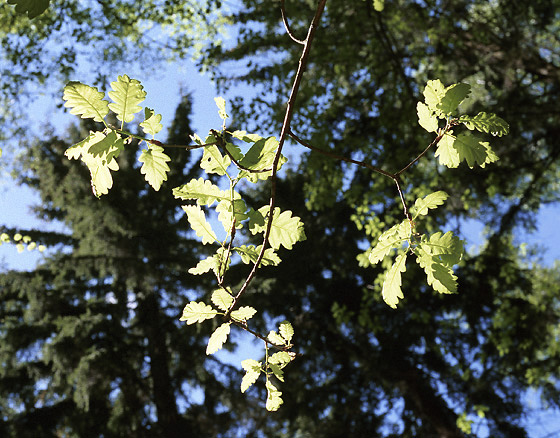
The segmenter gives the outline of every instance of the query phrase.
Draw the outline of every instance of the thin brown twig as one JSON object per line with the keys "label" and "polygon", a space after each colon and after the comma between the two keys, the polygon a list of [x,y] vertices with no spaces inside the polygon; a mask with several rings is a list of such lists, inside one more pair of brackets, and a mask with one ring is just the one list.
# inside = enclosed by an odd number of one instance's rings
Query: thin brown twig
{"label": "thin brown twig", "polygon": [[263,244],[258,257],[251,271],[235,297],[233,302],[225,316],[228,316],[231,311],[237,304],[242,295],[244,294],[255,275],[258,268],[264,256],[271,230],[274,214],[276,191],[276,175],[281,154],[284,143],[288,134],[295,107],[295,102],[303,76],[306,68],[312,41],[319,24],[327,0],[320,0],[318,4],[304,43],[304,47],[301,55],[289,98],[281,130],[278,148],[273,162],[271,180],[271,191],[269,207],[269,216],[263,240]]}
{"label": "thin brown twig", "polygon": [[285,0],[281,0],[281,13],[283,22],[286,32],[291,39],[295,42],[302,45],[305,45],[305,41],[297,38],[295,36],[291,30],[286,16],[285,5]]}

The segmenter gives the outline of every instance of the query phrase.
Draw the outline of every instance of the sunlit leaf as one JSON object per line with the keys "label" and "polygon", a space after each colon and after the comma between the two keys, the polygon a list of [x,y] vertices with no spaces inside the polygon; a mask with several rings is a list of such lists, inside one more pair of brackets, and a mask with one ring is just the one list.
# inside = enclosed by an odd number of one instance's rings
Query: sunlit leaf
{"label": "sunlit leaf", "polygon": [[[240,255],[243,263],[247,264],[256,262],[261,251],[262,245],[256,247],[252,245],[248,246],[244,245],[239,246],[241,247],[234,247],[233,250]],[[275,266],[279,264],[281,260],[272,248],[267,248],[265,252],[261,261],[261,266],[266,266],[271,265]]]}
{"label": "sunlit leaf", "polygon": [[[302,222],[299,217],[295,216],[292,217],[292,212],[288,210],[282,212],[278,207],[275,207],[274,214],[269,239],[269,243],[272,248],[276,250],[283,246],[288,249],[292,249],[292,247],[296,242],[305,240],[306,238]],[[254,234],[262,232],[264,233],[267,225],[266,220],[262,226],[254,223],[250,231]],[[266,218],[269,207],[265,206],[258,210],[262,216]]]}
{"label": "sunlit leaf", "polygon": [[224,120],[224,121],[229,117],[226,111],[226,103],[223,97],[215,97],[214,100],[219,110],[219,114],[220,118]]}
{"label": "sunlit leaf", "polygon": [[430,209],[434,209],[443,204],[448,197],[447,193],[442,191],[438,191],[430,194],[423,198],[415,200],[414,209],[415,213],[413,219],[420,215],[427,215]]}
{"label": "sunlit leaf", "polygon": [[181,316],[180,321],[186,321],[187,324],[191,324],[203,322],[205,320],[213,318],[219,313],[209,305],[202,302],[196,302],[192,301],[186,305]]}
{"label": "sunlit leaf", "polygon": [[406,254],[400,254],[386,274],[382,289],[382,296],[387,305],[395,309],[398,301],[404,297],[402,293],[401,286],[402,282],[401,277],[401,273],[406,271]]}
{"label": "sunlit leaf", "polygon": [[145,120],[139,124],[140,126],[146,134],[156,135],[164,126],[160,123],[162,119],[162,114],[156,114],[152,109],[145,107]]}
{"label": "sunlit leaf", "polygon": [[97,122],[103,122],[104,117],[108,114],[109,110],[107,101],[103,100],[104,93],[99,91],[95,88],[75,81],[70,81],[64,88],[64,93],[63,98],[66,102],[64,106],[70,109],[70,113],[74,115],[80,115],[83,119],[90,118]]}
{"label": "sunlit leaf", "polygon": [[240,322],[244,322],[252,318],[257,312],[253,307],[247,306],[243,306],[238,309],[231,312],[231,317],[235,320]]}
{"label": "sunlit leaf", "polygon": [[134,119],[134,114],[139,112],[143,109],[138,104],[144,101],[146,94],[139,80],[129,78],[126,74],[121,76],[118,76],[117,81],[111,82],[111,86],[113,90],[108,93],[110,98],[115,102],[108,105],[110,110],[116,113],[118,120],[128,123]]}
{"label": "sunlit leaf", "polygon": [[276,345],[281,346],[286,344],[286,340],[280,335],[275,331],[270,331],[267,337],[267,338],[272,344]]}
{"label": "sunlit leaf", "polygon": [[418,122],[426,131],[431,132],[436,132],[438,129],[438,119],[428,107],[428,106],[421,102],[417,102],[417,106]]}
{"label": "sunlit leaf", "polygon": [[282,397],[281,399],[282,394],[267,378],[266,386],[267,392],[266,409],[269,411],[277,411],[283,402]]}
{"label": "sunlit leaf", "polygon": [[496,136],[501,136],[509,134],[509,124],[495,114],[491,113],[480,112],[475,116],[464,115],[459,118],[459,122],[463,123],[469,130],[476,130]]}
{"label": "sunlit leaf", "polygon": [[243,393],[251,386],[256,382],[262,371],[262,363],[257,361],[253,359],[246,359],[241,362],[241,366],[246,372],[242,379],[241,386],[241,392]]}
{"label": "sunlit leaf", "polygon": [[160,188],[163,182],[167,180],[167,173],[170,169],[166,162],[171,161],[170,157],[165,154],[162,147],[156,145],[150,144],[148,149],[144,149],[137,161],[144,163],[143,164],[140,170],[145,176],[145,180],[151,185],[154,190],[158,191]]}
{"label": "sunlit leaf", "polygon": [[439,157],[439,163],[449,168],[455,168],[459,166],[461,160],[458,152],[456,148],[454,147],[455,137],[449,133],[447,133],[439,140],[437,149],[435,153],[435,157]]}
{"label": "sunlit leaf", "polygon": [[208,344],[206,350],[207,355],[213,354],[222,348],[224,343],[225,343],[230,332],[230,327],[231,323],[228,322],[221,325],[213,332],[209,339]]}
{"label": "sunlit leaf", "polygon": [[437,112],[440,104],[445,94],[445,87],[439,79],[428,81],[426,86],[423,92],[425,98],[425,102],[428,107],[431,111]]}
{"label": "sunlit leaf", "polygon": [[217,289],[212,293],[211,300],[213,304],[221,310],[227,311],[233,302],[234,300],[233,296],[224,289]]}
{"label": "sunlit leaf", "polygon": [[455,112],[462,101],[467,98],[470,93],[471,88],[470,85],[463,83],[459,83],[450,86],[445,89],[445,93],[441,99],[441,101],[436,107],[445,115],[449,115]]}
{"label": "sunlit leaf", "polygon": [[221,189],[210,181],[202,178],[194,179],[183,185],[173,189],[173,194],[177,199],[187,200],[191,199],[196,200],[199,205],[212,205],[215,201],[219,202],[223,200],[230,200],[230,193]]}
{"label": "sunlit leaf", "polygon": [[280,323],[279,327],[279,331],[280,335],[284,338],[287,343],[290,343],[294,334],[294,330],[292,325],[289,321],[284,321]]}
{"label": "sunlit leaf", "polygon": [[227,167],[231,164],[231,159],[227,155],[225,156],[222,155],[217,146],[213,145],[209,145],[204,147],[203,156],[200,163],[200,167],[204,170],[209,174],[225,175],[227,171]]}
{"label": "sunlit leaf", "polygon": [[191,205],[187,206],[182,206],[183,210],[186,212],[188,220],[190,224],[192,229],[196,232],[196,235],[202,239],[202,243],[205,244],[216,242],[217,238],[211,226],[206,219],[204,211],[197,205]]}

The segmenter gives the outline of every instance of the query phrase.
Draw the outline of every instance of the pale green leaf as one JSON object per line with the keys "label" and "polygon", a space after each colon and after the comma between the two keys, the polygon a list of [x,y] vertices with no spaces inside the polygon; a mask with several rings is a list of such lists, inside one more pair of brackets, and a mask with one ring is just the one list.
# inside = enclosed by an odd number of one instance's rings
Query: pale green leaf
{"label": "pale green leaf", "polygon": [[415,201],[414,208],[415,213],[413,219],[413,220],[420,215],[427,215],[430,208],[431,209],[435,209],[439,206],[443,204],[448,197],[448,194],[442,191],[438,191],[430,194],[420,199],[420,198]]}
{"label": "pale green leaf", "polygon": [[399,254],[391,268],[387,271],[382,289],[382,296],[387,305],[395,309],[398,301],[404,297],[402,293],[401,286],[402,282],[401,277],[401,273],[406,271],[406,254]]}
{"label": "pale green leaf", "polygon": [[262,371],[261,362],[251,359],[246,359],[241,362],[242,367],[246,372],[242,379],[241,386],[241,392],[243,393],[251,386],[256,382]]}
{"label": "pale green leaf", "polygon": [[431,132],[436,132],[438,129],[438,119],[428,107],[428,106],[421,102],[417,102],[417,106],[418,122],[426,131]]}
{"label": "pale green leaf", "polygon": [[[200,163],[200,167],[205,170],[207,174],[212,174],[225,175],[227,171],[227,167],[231,164],[231,160],[228,155],[223,156],[216,145],[209,145],[204,147],[203,156]],[[216,141],[212,136],[209,142]]]}
{"label": "pale green leaf", "polygon": [[253,307],[247,306],[243,306],[238,309],[231,312],[231,317],[235,320],[240,322],[244,322],[252,318],[257,312]]}
{"label": "pale green leaf", "polygon": [[275,331],[270,331],[267,337],[268,341],[275,345],[282,346],[286,344],[286,342],[284,338]]}
{"label": "pale green leaf", "polygon": [[470,85],[463,83],[459,83],[450,86],[445,89],[445,93],[437,107],[444,115],[449,115],[455,112],[462,101],[467,98],[470,93],[471,88]]}
{"label": "pale green leaf", "polygon": [[116,81],[110,83],[113,90],[108,93],[110,98],[115,102],[109,104],[109,109],[116,113],[118,120],[128,123],[134,119],[134,114],[139,112],[143,109],[138,104],[144,101],[146,94],[141,84],[138,80],[129,78],[126,74],[118,77]]}
{"label": "pale green leaf", "polygon": [[145,117],[144,121],[140,123],[140,126],[146,134],[150,134],[153,136],[160,132],[163,127],[164,126],[160,123],[162,119],[162,114],[157,114],[151,109],[146,107],[144,113]]}
{"label": "pale green leaf", "polygon": [[420,245],[414,250],[417,256],[417,261],[424,270],[426,274],[428,283],[436,292],[448,294],[457,292],[457,288],[456,277],[450,267],[442,264],[440,259],[430,253],[431,250],[426,244]]}
{"label": "pale green leaf", "polygon": [[376,244],[371,250],[368,256],[368,258],[371,264],[376,264],[383,259],[394,249],[401,247],[403,243],[409,239],[412,231],[410,221],[405,220],[400,223],[395,225],[388,230],[387,230],[380,235]]}
{"label": "pale green leaf", "polygon": [[[242,167],[250,170],[244,170],[240,172],[240,177],[245,177],[251,182],[255,183],[259,180],[263,180],[269,178],[272,173],[272,168],[277,150],[279,144],[275,137],[259,138],[250,148],[239,163]],[[278,171],[286,161],[287,163],[287,157],[281,156],[278,163]],[[250,171],[258,171],[256,173]]]}
{"label": "pale green leaf", "polygon": [[235,217],[236,223],[236,229],[242,228],[242,224],[241,222],[248,218],[246,213],[247,207],[245,203],[238,193],[233,194],[238,199],[234,199],[233,204],[229,199],[219,202],[216,208],[216,212],[218,213],[218,219],[222,224],[226,232],[230,234],[233,224],[233,220]]}
{"label": "pale green leaf", "polygon": [[140,170],[145,176],[145,180],[152,186],[155,191],[159,190],[163,182],[167,180],[167,172],[170,170],[167,162],[171,161],[170,157],[165,154],[162,147],[156,145],[150,144],[148,150],[144,149],[137,161],[144,163],[143,164]]}
{"label": "pale green leaf", "polygon": [[[249,246],[243,245],[239,247],[234,247],[233,250],[240,255],[243,263],[247,264],[256,262],[261,251],[262,245],[257,246],[256,248],[253,244]],[[267,248],[265,252],[261,261],[261,266],[266,266],[270,265],[275,266],[279,264],[281,260],[272,248]]]}
{"label": "pale green leaf", "polygon": [[272,363],[269,362],[268,366],[271,371],[272,371],[274,375],[279,381],[284,382],[284,373],[282,369],[278,364]]}
{"label": "pale green leaf", "polygon": [[207,222],[204,211],[197,205],[190,205],[188,206],[182,206],[183,210],[186,212],[188,220],[192,229],[196,232],[196,236],[201,237],[203,245],[204,244],[212,243],[218,240],[210,224]]}
{"label": "pale green leaf", "polygon": [[428,239],[424,238],[420,245],[425,251],[433,256],[437,256],[443,265],[450,267],[460,262],[464,252],[463,241],[453,234],[450,230],[444,234],[441,232],[437,232],[431,235]]}
{"label": "pale green leaf", "polygon": [[375,10],[379,12],[382,12],[384,8],[384,0],[373,0],[373,5]]}
{"label": "pale green leaf", "polygon": [[218,273],[221,261],[219,255],[214,255],[206,258],[198,262],[196,266],[188,270],[189,273],[195,275],[200,275],[210,271],[211,269],[214,273]]}
{"label": "pale green leaf", "polygon": [[[276,250],[283,246],[288,249],[292,249],[293,244],[306,239],[303,224],[298,216],[292,217],[292,212],[288,210],[281,212],[280,208],[276,207],[274,211],[273,219],[269,239],[269,243],[272,248]],[[255,223],[250,224],[252,234],[266,231],[266,219],[262,226]],[[258,209],[262,217],[266,217],[269,207],[265,206]],[[252,221],[253,216],[249,215]]]}
{"label": "pale green leaf", "polygon": [[242,131],[236,130],[231,134],[232,136],[233,137],[248,143],[254,143],[258,141],[263,138],[260,135],[256,134],[247,134],[247,132],[246,131]]}
{"label": "pale green leaf", "polygon": [[186,305],[181,316],[180,321],[186,321],[187,324],[199,323],[205,320],[213,318],[219,313],[209,305],[208,305],[203,302],[196,302],[192,301]]}
{"label": "pale green leaf", "polygon": [[222,348],[224,343],[225,343],[230,332],[230,327],[231,323],[228,322],[221,325],[213,332],[209,339],[208,344],[206,350],[207,355],[213,354]]}
{"label": "pale green leaf", "polygon": [[215,201],[219,202],[223,200],[230,200],[230,195],[228,191],[224,191],[210,181],[202,178],[197,179],[193,179],[187,183],[179,187],[173,189],[173,194],[176,198],[184,200],[195,199],[199,205],[212,205]]}
{"label": "pale green leaf", "polygon": [[289,321],[284,321],[280,323],[279,327],[279,331],[280,335],[284,338],[287,343],[290,343],[294,334],[294,330],[292,325]]}
{"label": "pale green leaf", "polygon": [[233,302],[234,300],[233,296],[227,291],[223,289],[217,289],[212,293],[211,300],[217,308],[218,307],[220,310],[227,311]]}
{"label": "pale green leaf", "polygon": [[283,368],[284,367],[289,363],[291,362],[292,358],[288,352],[284,351],[280,351],[275,353],[269,358],[269,363],[274,364],[276,364]]}
{"label": "pale green leaf", "polygon": [[215,97],[214,99],[217,106],[219,110],[219,114],[220,118],[224,120],[224,121],[229,117],[226,112],[226,103],[223,97]]}
{"label": "pale green leaf", "polygon": [[17,13],[23,14],[27,13],[30,20],[40,15],[48,8],[50,0],[8,0],[8,4],[16,5],[15,9]]}
{"label": "pale green leaf", "polygon": [[455,137],[449,133],[447,133],[439,140],[437,149],[435,153],[435,157],[439,157],[439,163],[449,168],[455,168],[459,166],[461,159],[457,150],[454,146]]}
{"label": "pale green leaf", "polygon": [[281,399],[282,394],[267,378],[266,386],[267,392],[266,409],[269,411],[277,411],[283,402],[282,397]]}
{"label": "pale green leaf", "polygon": [[88,152],[94,156],[92,157],[100,157],[108,162],[110,162],[113,157],[118,157],[120,153],[124,148],[124,141],[119,134],[112,130],[104,138],[97,142],[93,144],[89,147]]}
{"label": "pale green leaf", "polygon": [[63,98],[66,102],[64,106],[71,109],[70,113],[74,115],[80,115],[82,119],[91,118],[97,122],[103,122],[104,117],[108,114],[109,110],[107,101],[103,100],[104,92],[99,92],[96,88],[74,81],[70,81],[64,88],[64,93]]}
{"label": "pale green leaf", "polygon": [[495,114],[491,113],[480,112],[475,116],[464,115],[459,118],[459,122],[463,123],[469,130],[476,130],[496,136],[501,136],[509,134],[509,124],[504,120]]}
{"label": "pale green leaf", "polygon": [[426,86],[423,92],[425,98],[425,102],[429,109],[437,113],[438,108],[445,94],[445,87],[439,79],[428,81]]}

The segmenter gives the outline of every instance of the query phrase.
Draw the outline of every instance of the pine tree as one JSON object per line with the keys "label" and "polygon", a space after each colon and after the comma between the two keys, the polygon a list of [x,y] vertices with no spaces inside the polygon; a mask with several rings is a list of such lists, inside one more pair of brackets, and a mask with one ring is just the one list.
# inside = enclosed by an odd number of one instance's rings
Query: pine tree
{"label": "pine tree", "polygon": [[[1,363],[0,382],[1,435],[8,437],[86,436],[159,437],[219,436],[235,425],[237,411],[224,411],[223,406],[230,406],[240,395],[237,388],[232,388],[232,381],[238,382],[237,373],[230,375],[226,364],[216,369],[214,360],[207,360],[204,351],[207,333],[186,328],[179,320],[180,312],[187,300],[201,293],[199,278],[185,273],[195,263],[202,248],[189,236],[186,220],[178,212],[179,206],[170,193],[171,189],[197,174],[188,151],[169,150],[175,165],[160,193],[155,193],[140,177],[135,152],[126,149],[119,159],[121,168],[110,195],[99,199],[92,196],[87,169],[60,158],[70,143],[55,137],[36,142],[30,149],[26,172],[22,172],[22,182],[40,191],[42,202],[34,210],[41,218],[64,223],[66,232],[57,234],[29,231],[31,235],[55,247],[36,269],[26,272],[7,272],[0,276]],[[168,136],[171,142],[189,143],[191,102],[187,95],[178,108]],[[83,125],[69,135],[73,139],[89,126]],[[236,406],[242,408],[244,402],[236,401]]]}

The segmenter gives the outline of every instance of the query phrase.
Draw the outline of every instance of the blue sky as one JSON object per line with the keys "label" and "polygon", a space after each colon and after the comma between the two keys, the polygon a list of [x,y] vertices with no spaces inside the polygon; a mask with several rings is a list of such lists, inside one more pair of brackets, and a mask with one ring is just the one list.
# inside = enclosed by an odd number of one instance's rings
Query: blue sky
{"label": "blue sky", "polygon": [[[163,115],[164,132],[173,118],[175,109],[181,98],[179,88],[192,92],[194,103],[193,107],[192,126],[199,135],[204,138],[210,128],[219,128],[221,123],[214,100],[217,92],[208,77],[198,73],[193,65],[185,63],[183,69],[173,65],[168,68],[149,75],[143,74],[141,70],[126,72],[129,76],[141,81],[147,93],[147,98],[143,105],[153,108]],[[40,227],[56,229],[56,225],[42,223],[30,214],[30,205],[40,202],[39,196],[27,188],[18,187],[5,175],[0,177],[0,224],[9,226],[25,228]],[[543,209],[539,215],[537,231],[529,235],[521,234],[519,240],[547,248],[544,254],[544,261],[550,265],[554,259],[560,259],[560,234],[557,230],[560,211],[559,206],[550,206]],[[76,122],[76,118],[56,108],[57,102],[48,97],[39,98],[35,113],[31,116],[35,131],[41,132],[44,120],[49,120],[61,135],[69,125]],[[1,245],[0,250],[0,269],[27,269],[32,267],[41,256],[37,251],[18,253],[13,245]],[[529,418],[533,438],[546,438],[560,437],[560,421],[556,412],[545,413]],[[482,224],[473,221],[468,224],[467,247],[474,247],[481,242]],[[240,360],[247,358],[247,354],[252,351],[250,347],[241,354],[224,353],[224,358],[238,365]],[[528,398],[528,404],[538,407],[538,397],[531,394]],[[238,90],[251,94],[251,90]],[[125,72],[115,72],[115,77]],[[231,97],[237,92],[233,88]],[[79,77],[75,80],[88,81]],[[486,436],[481,432],[480,437]]]}

